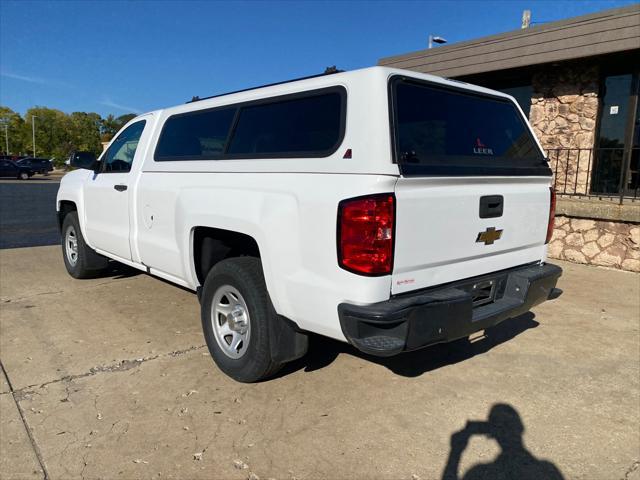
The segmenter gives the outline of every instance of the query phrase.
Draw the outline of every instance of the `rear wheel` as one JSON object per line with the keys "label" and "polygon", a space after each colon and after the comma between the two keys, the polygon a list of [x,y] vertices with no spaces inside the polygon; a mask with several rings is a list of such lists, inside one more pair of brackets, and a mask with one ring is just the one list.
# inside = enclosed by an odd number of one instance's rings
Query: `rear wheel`
{"label": "rear wheel", "polygon": [[30,178],[29,174],[26,172],[20,172],[18,178],[22,180],[26,180]]}
{"label": "rear wheel", "polygon": [[69,274],[73,277],[78,279],[95,277],[105,270],[108,264],[108,260],[87,246],[81,232],[76,211],[71,211],[64,218],[62,228],[62,247],[65,266]]}
{"label": "rear wheel", "polygon": [[218,366],[225,374],[240,382],[255,382],[273,375],[281,365],[272,356],[271,342],[275,341],[270,334],[270,324],[280,321],[272,305],[266,288],[260,260],[253,257],[239,257],[224,260],[216,264],[207,275],[202,291],[201,314],[204,336],[211,355]]}

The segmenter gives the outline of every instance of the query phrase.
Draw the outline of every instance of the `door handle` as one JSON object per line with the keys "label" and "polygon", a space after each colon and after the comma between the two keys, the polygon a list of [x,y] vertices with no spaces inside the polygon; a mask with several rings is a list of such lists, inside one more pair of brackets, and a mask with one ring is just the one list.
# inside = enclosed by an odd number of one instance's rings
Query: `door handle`
{"label": "door handle", "polygon": [[480,197],[479,216],[481,218],[494,218],[503,216],[504,199],[502,195],[492,195],[490,196],[484,196]]}
{"label": "door handle", "polygon": [[126,186],[128,185],[118,184],[116,185],[114,185],[114,189],[119,192],[126,191],[128,187]]}

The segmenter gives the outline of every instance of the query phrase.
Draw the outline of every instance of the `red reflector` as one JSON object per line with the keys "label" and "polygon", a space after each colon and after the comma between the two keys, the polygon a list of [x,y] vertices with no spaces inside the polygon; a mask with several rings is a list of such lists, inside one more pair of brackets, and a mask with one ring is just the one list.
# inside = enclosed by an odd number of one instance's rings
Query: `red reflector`
{"label": "red reflector", "polygon": [[556,194],[553,188],[554,187],[550,187],[550,206],[547,233],[545,244],[550,242],[553,234],[555,220],[556,200]]}
{"label": "red reflector", "polygon": [[351,150],[350,148],[346,150],[343,156],[343,159],[352,159],[352,148]]}
{"label": "red reflector", "polygon": [[393,259],[395,196],[391,193],[354,198],[340,202],[338,210],[338,261],[340,266],[349,271],[363,275],[374,276],[386,275],[392,273]]}

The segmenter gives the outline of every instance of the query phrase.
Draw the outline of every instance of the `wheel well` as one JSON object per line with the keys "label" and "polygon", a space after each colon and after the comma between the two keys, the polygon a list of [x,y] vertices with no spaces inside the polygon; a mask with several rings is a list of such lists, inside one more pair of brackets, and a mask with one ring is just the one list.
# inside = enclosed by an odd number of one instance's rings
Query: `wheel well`
{"label": "wheel well", "polygon": [[60,231],[62,228],[62,224],[66,215],[72,211],[77,211],[77,208],[74,202],[68,201],[61,201],[59,211],[57,212],[58,224]]}
{"label": "wheel well", "polygon": [[203,285],[207,274],[214,265],[220,261],[232,257],[251,256],[260,258],[260,252],[256,241],[250,236],[242,233],[226,230],[207,227],[197,227],[194,229],[193,242],[194,251],[193,249],[195,271],[200,285]]}

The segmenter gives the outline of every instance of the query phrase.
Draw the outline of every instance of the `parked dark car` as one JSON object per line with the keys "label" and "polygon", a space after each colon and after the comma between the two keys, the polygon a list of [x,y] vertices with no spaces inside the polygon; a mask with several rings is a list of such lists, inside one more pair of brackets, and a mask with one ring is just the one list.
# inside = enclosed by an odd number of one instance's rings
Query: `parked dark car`
{"label": "parked dark car", "polygon": [[0,160],[0,177],[4,177],[17,178],[22,180],[26,180],[33,176],[34,172],[27,166],[17,164],[9,160]]}
{"label": "parked dark car", "polygon": [[49,159],[43,158],[26,157],[17,161],[16,164],[23,166],[28,167],[35,173],[43,174],[47,174],[52,171],[53,171],[53,167],[52,163]]}
{"label": "parked dark car", "polygon": [[22,159],[28,157],[24,155],[0,155],[0,160],[9,160],[15,162]]}

